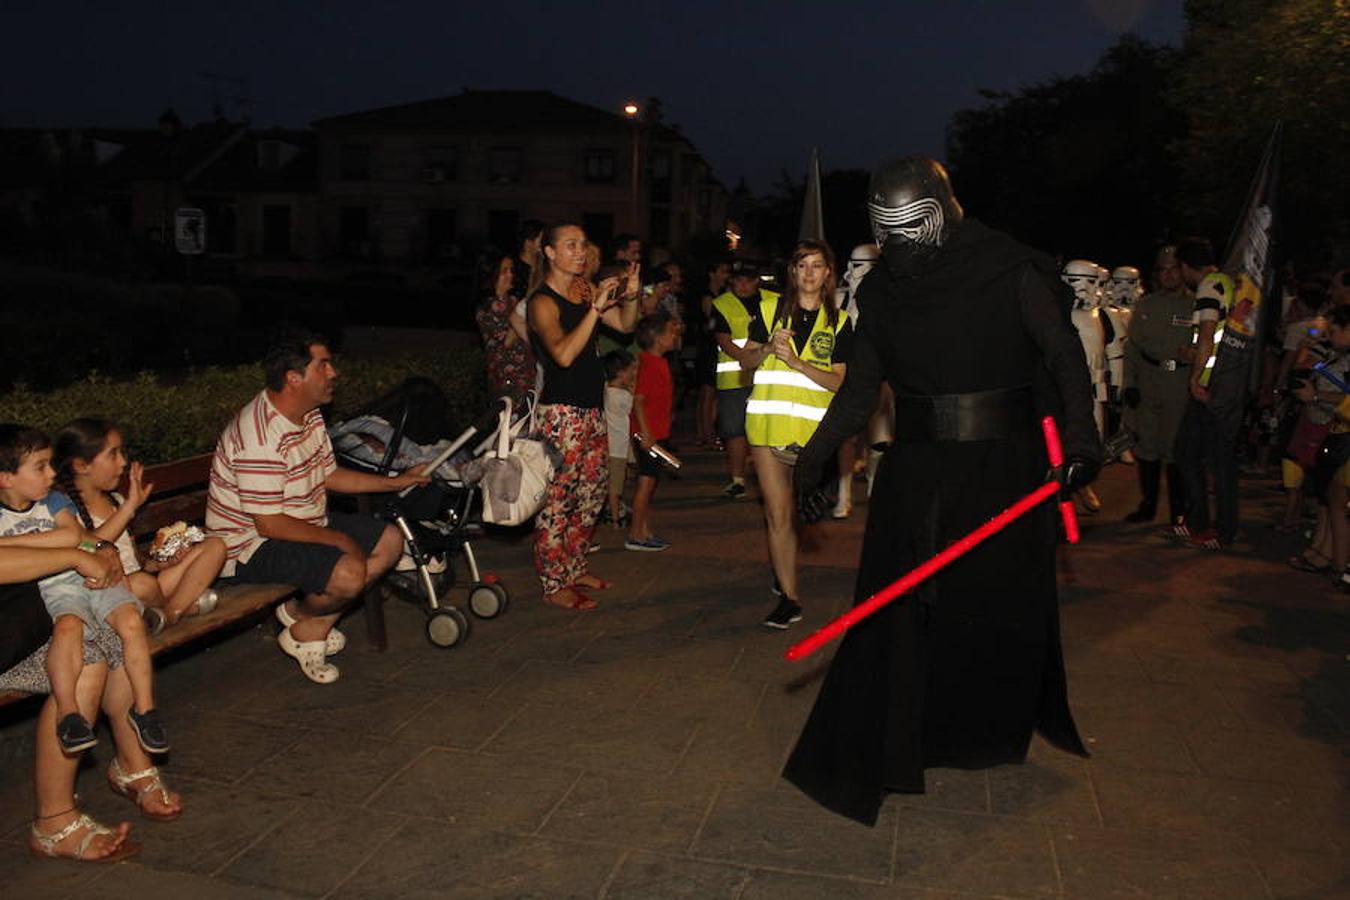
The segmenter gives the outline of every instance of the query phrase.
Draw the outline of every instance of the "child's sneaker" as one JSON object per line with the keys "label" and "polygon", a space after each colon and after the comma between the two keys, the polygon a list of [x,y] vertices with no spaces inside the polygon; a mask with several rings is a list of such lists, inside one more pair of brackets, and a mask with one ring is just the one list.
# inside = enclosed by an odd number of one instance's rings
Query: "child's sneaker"
{"label": "child's sneaker", "polygon": [[802,607],[787,597],[782,597],[775,608],[763,621],[764,626],[775,629],[784,630],[802,619]]}
{"label": "child's sneaker", "polygon": [[151,709],[142,714],[136,712],[134,708],[128,710],[128,720],[136,734],[139,743],[146,752],[160,754],[169,752],[170,747],[162,721],[157,709]]}
{"label": "child's sneaker", "polygon": [[653,552],[666,550],[670,545],[669,542],[655,536],[644,540],[630,538],[626,540],[624,545],[626,550],[635,551]]}
{"label": "child's sneaker", "polygon": [[733,481],[724,488],[722,492],[725,498],[734,500],[743,498],[747,492],[747,488],[743,482],[735,482]]}
{"label": "child's sneaker", "polygon": [[56,728],[58,740],[64,754],[73,755],[97,745],[97,738],[92,728],[86,719],[78,713],[71,713],[62,718],[57,724]]}

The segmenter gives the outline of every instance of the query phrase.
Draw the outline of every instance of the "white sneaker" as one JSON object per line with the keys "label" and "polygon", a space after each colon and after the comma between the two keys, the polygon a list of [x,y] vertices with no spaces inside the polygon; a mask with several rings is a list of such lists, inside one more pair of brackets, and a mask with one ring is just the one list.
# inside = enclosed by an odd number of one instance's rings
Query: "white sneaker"
{"label": "white sneaker", "polygon": [[[429,555],[427,559],[427,573],[434,575],[443,573],[446,569],[446,558]],[[411,555],[405,551],[401,556],[395,567],[396,572],[410,572],[416,569],[416,562]]]}
{"label": "white sneaker", "polygon": [[[330,655],[335,655],[345,648],[347,642],[344,634],[335,625],[328,633],[325,643],[325,654]],[[275,616],[282,626],[288,629],[298,621],[286,610],[285,601],[275,607]]]}
{"label": "white sneaker", "polygon": [[288,627],[282,630],[278,636],[278,645],[282,651],[296,660],[305,676],[316,683],[323,684],[333,683],[341,676],[338,667],[326,662],[325,645],[324,641],[301,642],[294,640]]}

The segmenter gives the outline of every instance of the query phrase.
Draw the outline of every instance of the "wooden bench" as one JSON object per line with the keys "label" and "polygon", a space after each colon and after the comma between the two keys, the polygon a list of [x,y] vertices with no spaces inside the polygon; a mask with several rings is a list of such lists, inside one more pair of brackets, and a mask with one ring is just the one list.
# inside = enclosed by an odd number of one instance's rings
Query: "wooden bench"
{"label": "wooden bench", "polygon": [[[148,542],[159,528],[177,521],[199,524],[204,520],[212,455],[207,454],[147,468],[144,481],[154,486],[154,494],[138,512],[129,529],[139,545]],[[233,585],[219,589],[220,599],[216,609],[204,616],[188,616],[149,639],[152,654],[158,654],[195,641],[230,624],[244,619],[296,593],[297,589],[292,585]],[[31,696],[13,692],[0,692],[0,706]]]}

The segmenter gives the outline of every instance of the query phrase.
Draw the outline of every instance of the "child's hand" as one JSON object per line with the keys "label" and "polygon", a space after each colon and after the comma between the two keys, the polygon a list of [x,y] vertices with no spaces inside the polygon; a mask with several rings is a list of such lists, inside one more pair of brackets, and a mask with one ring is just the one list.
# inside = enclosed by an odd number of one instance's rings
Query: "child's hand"
{"label": "child's hand", "polygon": [[130,467],[128,479],[128,490],[126,502],[133,509],[138,509],[146,501],[153,491],[153,483],[143,484],[144,466],[138,462],[133,462]]}
{"label": "child's hand", "polygon": [[120,560],[114,550],[111,554],[104,551],[89,553],[77,551],[76,571],[85,578],[85,586],[91,589],[104,589],[119,583],[124,576]]}

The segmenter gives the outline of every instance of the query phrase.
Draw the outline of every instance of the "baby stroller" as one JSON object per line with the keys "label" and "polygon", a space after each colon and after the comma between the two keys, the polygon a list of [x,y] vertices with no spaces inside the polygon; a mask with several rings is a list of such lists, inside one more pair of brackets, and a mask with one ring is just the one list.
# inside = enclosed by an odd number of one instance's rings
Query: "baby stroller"
{"label": "baby stroller", "polygon": [[481,573],[470,540],[482,535],[482,524],[473,517],[477,488],[459,478],[456,466],[482,453],[496,432],[501,406],[494,403],[491,411],[451,440],[440,437],[453,431],[444,395],[435,384],[424,379],[411,379],[355,416],[329,430],[336,454],[345,466],[383,475],[431,462],[431,484],[388,495],[377,495],[370,510],[395,526],[405,540],[405,555],[398,568],[384,580],[385,589],[400,598],[425,606],[427,639],[436,647],[451,648],[466,639],[470,631],[469,619],[444,597],[456,582],[451,560],[462,552],[468,568],[467,601],[469,610],[481,620],[499,617],[508,606],[509,594],[496,575]]}

